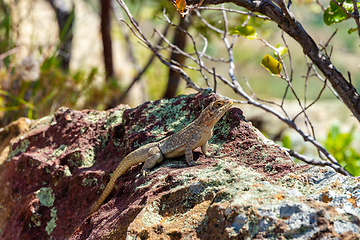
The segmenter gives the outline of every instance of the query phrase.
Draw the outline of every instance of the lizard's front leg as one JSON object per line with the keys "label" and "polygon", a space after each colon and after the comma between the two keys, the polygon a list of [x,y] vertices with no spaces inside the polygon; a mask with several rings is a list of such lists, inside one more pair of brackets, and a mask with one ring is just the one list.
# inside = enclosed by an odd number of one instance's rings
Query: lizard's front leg
{"label": "lizard's front leg", "polygon": [[201,149],[204,155],[208,157],[211,155],[208,153],[208,145],[209,145],[207,141],[206,143],[201,146]]}
{"label": "lizard's front leg", "polygon": [[185,149],[185,158],[189,166],[195,166],[196,164],[194,160],[193,159],[193,154],[192,149],[190,144],[186,144]]}
{"label": "lizard's front leg", "polygon": [[[193,155],[192,146],[191,144],[187,144],[185,148],[185,157],[187,162],[189,166],[193,166],[196,165],[195,161],[193,159]],[[201,146],[201,149],[204,155],[208,157],[209,155],[208,151],[207,153],[208,144],[207,142]]]}
{"label": "lizard's front leg", "polygon": [[193,159],[193,149],[194,151],[197,144],[198,144],[202,137],[200,132],[196,132],[192,134],[191,135],[185,145],[185,157],[187,162],[189,166],[193,166],[197,164],[195,162]]}
{"label": "lizard's front leg", "polygon": [[146,159],[142,168],[142,171],[143,175],[147,175],[150,171],[150,169],[156,165],[156,163],[160,163],[164,158],[164,156],[158,146],[154,146],[154,147],[149,148],[148,153],[148,158]]}
{"label": "lizard's front leg", "polygon": [[[186,142],[185,147],[185,158],[189,166],[193,166],[197,164],[195,162],[193,159],[193,151],[195,147],[199,142],[200,141],[202,136],[201,136],[200,132],[194,132],[189,138],[188,142]],[[207,155],[207,143],[206,143],[202,145],[201,148],[204,154]]]}

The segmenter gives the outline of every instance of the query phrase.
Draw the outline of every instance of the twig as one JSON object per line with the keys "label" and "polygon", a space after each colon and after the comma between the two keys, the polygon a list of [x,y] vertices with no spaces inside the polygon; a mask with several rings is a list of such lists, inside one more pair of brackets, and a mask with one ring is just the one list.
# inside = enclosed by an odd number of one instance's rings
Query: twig
{"label": "twig", "polygon": [[278,0],[278,3],[282,11],[285,15],[285,16],[288,20],[290,23],[291,24],[295,24],[294,17],[293,15],[285,4],[284,0]]}
{"label": "twig", "polygon": [[239,10],[223,8],[224,7],[219,8],[215,7],[202,6],[197,8],[197,9],[202,10],[208,10],[225,11],[231,13],[235,13],[239,14],[246,15],[258,18],[265,20],[272,20],[268,17],[264,16],[255,14],[251,12],[239,11]]}
{"label": "twig", "polygon": [[214,81],[214,93],[216,93],[217,87],[216,74],[214,66],[212,69],[214,74],[213,73]]}
{"label": "twig", "polygon": [[[224,24],[224,32],[223,34],[225,38],[228,32],[228,22],[226,14],[226,11],[224,10],[221,11],[222,13]],[[224,4],[221,4],[222,8],[224,8]]]}
{"label": "twig", "polygon": [[135,19],[133,17],[123,0],[116,0],[119,4],[124,10],[130,20],[130,21],[132,25],[135,29],[132,28],[127,22],[123,21],[130,28],[134,34],[141,41],[155,54],[162,63],[170,68],[175,71],[177,71],[186,82],[188,87],[192,88],[198,91],[202,91],[203,89],[195,84],[186,73],[185,71],[184,71],[180,68],[164,60],[163,58],[146,38]]}
{"label": "twig", "polygon": [[[326,79],[324,83],[324,84],[321,90],[320,91],[320,92],[315,100],[308,105],[306,106],[304,110],[307,110],[308,109],[317,102],[320,98],[323,92],[326,88],[327,84],[326,83]],[[302,111],[300,112],[294,117],[293,116],[293,120],[294,120],[300,115],[304,112]]]}
{"label": "twig", "polygon": [[320,166],[328,166],[332,168],[336,171],[347,176],[352,176],[351,174],[339,165],[331,163],[326,161],[313,159],[302,155],[293,150],[282,147],[280,148],[287,152],[288,152],[290,156],[294,157],[308,164]]}
{"label": "twig", "polygon": [[[184,33],[191,39],[195,53],[197,57],[197,60],[191,57],[191,59],[199,65],[200,72],[203,77],[207,82],[207,78],[205,75],[203,71],[203,63],[202,58],[203,54],[206,50],[207,46],[207,40],[203,42],[205,42],[204,48],[200,54],[197,49],[196,43],[192,35],[187,31],[178,26],[171,22],[171,21],[165,13],[164,11],[163,14],[163,15],[167,23],[177,28]],[[177,47],[176,45],[176,50],[181,50]],[[203,39],[207,39],[201,35],[203,38]],[[175,45],[171,44],[173,48],[173,46]],[[185,53],[185,55],[189,55],[187,54]],[[184,54],[184,51],[180,51],[183,52]],[[167,41],[168,43],[170,42],[168,41]]]}
{"label": "twig", "polygon": [[[284,31],[282,31],[281,36],[286,48],[287,48],[288,55],[289,59],[290,67],[290,75],[289,82],[291,83],[293,80],[293,72],[294,74],[293,65],[291,52],[290,50],[286,40],[285,39],[284,35]],[[284,108],[285,99],[289,90],[290,86],[288,84],[287,86],[284,93],[281,104],[281,109],[282,109],[285,114],[287,112],[285,111]]]}
{"label": "twig", "polygon": [[198,10],[193,11],[196,13],[199,18],[206,26],[214,31],[223,35],[224,33],[225,32],[217,28],[210,24],[203,18]]}
{"label": "twig", "polygon": [[[152,63],[156,55],[152,54],[147,63],[143,68],[143,69],[139,71],[136,77],[134,77],[132,82],[124,92],[120,98],[119,97],[119,102],[122,102],[130,90],[133,86],[141,77],[146,71]],[[170,25],[167,25],[164,30],[163,36],[164,34],[165,36],[168,30],[169,26]],[[156,44],[159,45],[162,43],[163,39],[161,37]]]}
{"label": "twig", "polygon": [[[126,30],[124,25],[119,22],[117,22],[120,28],[125,40],[127,53],[131,62],[134,66],[136,70],[139,73],[141,71],[141,67],[139,63],[136,59],[133,48],[133,45],[130,40],[130,34]],[[120,19],[123,18],[123,13],[121,12],[119,7],[112,7],[113,9],[113,11],[116,17],[116,19]],[[130,84],[133,85],[133,84],[134,83]],[[129,90],[128,88],[127,92]],[[125,92],[126,94],[126,91]]]}
{"label": "twig", "polygon": [[352,84],[352,81],[351,74],[348,70],[348,76],[350,84]]}
{"label": "twig", "polygon": [[4,53],[0,54],[0,61],[9,56],[15,53],[19,50],[19,47],[14,47],[16,48],[13,48],[9,50]]}
{"label": "twig", "polygon": [[[320,152],[333,164],[338,166],[342,168],[333,156],[329,153],[326,150],[321,144],[312,137],[311,136],[306,134],[300,129],[298,127],[293,121],[286,118],[266,105],[261,104],[256,101],[243,91],[242,87],[240,85],[236,80],[235,76],[233,75],[234,67],[232,59],[232,48],[230,47],[226,38],[223,38],[224,42],[227,47],[230,61],[229,68],[229,74],[232,80],[232,84],[231,85],[235,92],[239,94],[243,97],[248,101],[248,103],[263,109],[264,110],[271,113],[288,125],[288,126],[296,131],[303,137],[304,141],[307,141],[312,143],[318,150]],[[229,84],[229,81],[223,81],[227,84]],[[225,80],[226,79],[220,78],[221,80]],[[344,171],[346,171],[345,168]]]}
{"label": "twig", "polygon": [[338,27],[332,34],[327,41],[324,46],[325,49],[330,43],[330,42],[337,33],[338,29]]}
{"label": "twig", "polygon": [[322,3],[321,4],[320,0],[316,0],[317,3],[321,8],[324,13],[326,10],[326,9]]}
{"label": "twig", "polygon": [[342,102],[342,100],[338,95],[337,93],[329,83],[326,78],[325,80],[318,72],[316,68],[312,62],[311,63],[306,55],[305,57],[306,62],[307,60],[308,65],[310,65],[314,73],[314,76],[324,83],[325,83],[328,89],[330,89],[330,90],[338,100]]}
{"label": "twig", "polygon": [[354,11],[352,15],[355,21],[357,26],[359,38],[360,36],[360,26],[359,11],[357,5],[357,0],[352,0],[354,8]]}
{"label": "twig", "polygon": [[212,57],[204,53],[203,57],[213,62],[216,62],[229,63],[229,61],[222,58],[219,59],[215,58]]}

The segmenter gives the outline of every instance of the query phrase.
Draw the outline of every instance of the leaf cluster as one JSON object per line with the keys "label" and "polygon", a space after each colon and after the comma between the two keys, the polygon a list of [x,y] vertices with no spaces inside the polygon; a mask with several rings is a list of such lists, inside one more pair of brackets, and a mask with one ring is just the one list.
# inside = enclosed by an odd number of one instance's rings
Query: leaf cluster
{"label": "leaf cluster", "polygon": [[[350,0],[331,0],[329,4],[329,6],[325,11],[323,15],[323,20],[325,24],[329,26],[336,23],[339,23],[345,20],[349,19],[354,12],[354,3]],[[353,32],[357,31],[357,28],[350,28],[348,31],[349,34]],[[359,9],[360,7],[360,3],[356,1],[356,5]]]}
{"label": "leaf cluster", "polygon": [[338,124],[334,124],[331,128],[327,135],[325,142],[324,140],[324,145],[331,154],[338,160],[339,164],[345,168],[348,171],[355,176],[360,176],[360,155],[352,145],[353,140],[357,137],[354,134],[354,127],[348,132],[342,133]]}
{"label": "leaf cluster", "polygon": [[[275,76],[281,73],[283,67],[282,66],[280,62],[280,59],[285,56],[286,56],[287,52],[287,48],[282,46],[278,43],[274,48],[273,46],[274,54],[273,52],[274,58],[270,55],[266,54],[263,58],[261,62],[261,65],[271,73],[269,74],[275,75]],[[231,31],[230,35],[236,35],[243,36],[249,39],[250,40],[256,39],[260,39],[254,27],[246,25],[247,26],[240,26]],[[262,41],[264,41],[263,38]]]}

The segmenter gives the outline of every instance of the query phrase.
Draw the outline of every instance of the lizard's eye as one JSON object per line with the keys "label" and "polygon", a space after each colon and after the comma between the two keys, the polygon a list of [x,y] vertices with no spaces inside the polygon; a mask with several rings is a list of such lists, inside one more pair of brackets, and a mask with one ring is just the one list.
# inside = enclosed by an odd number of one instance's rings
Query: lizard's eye
{"label": "lizard's eye", "polygon": [[219,107],[218,108],[222,106],[224,104],[221,102],[216,102],[214,103],[215,107]]}

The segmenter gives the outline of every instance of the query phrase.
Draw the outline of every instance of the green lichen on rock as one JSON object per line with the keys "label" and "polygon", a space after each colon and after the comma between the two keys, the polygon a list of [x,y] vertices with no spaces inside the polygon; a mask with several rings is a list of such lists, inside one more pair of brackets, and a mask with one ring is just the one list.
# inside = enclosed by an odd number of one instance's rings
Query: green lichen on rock
{"label": "green lichen on rock", "polygon": [[51,159],[56,158],[54,157],[58,157],[62,154],[67,150],[67,146],[62,144],[62,145],[59,146],[59,148],[55,149],[50,158]]}
{"label": "green lichen on rock", "polygon": [[117,125],[121,123],[123,118],[122,119],[123,114],[126,109],[126,107],[123,107],[123,108],[113,112],[106,118],[104,126],[106,130]]}
{"label": "green lichen on rock", "polygon": [[64,168],[64,172],[63,173],[65,177],[70,177],[72,174],[68,166],[65,166]]}
{"label": "green lichen on rock", "polygon": [[[176,105],[172,104],[176,101],[173,100],[162,100],[168,102],[164,102],[165,107],[166,106],[171,106],[167,108],[162,108],[160,113],[166,116],[168,115],[173,117],[165,119],[167,120],[164,125],[165,126],[172,131],[175,132],[179,131],[194,120],[196,115],[190,116],[190,111],[189,109],[183,110],[182,111],[183,107],[187,105],[185,100],[181,100],[181,102]],[[181,97],[176,99],[178,102]],[[160,131],[164,131],[164,129],[160,129]]]}
{"label": "green lichen on rock", "polygon": [[69,166],[73,167],[77,167],[82,166],[82,157],[83,159],[80,149],[74,149],[74,151],[68,155],[69,160],[68,161]]}
{"label": "green lichen on rock", "polygon": [[108,113],[104,111],[102,112],[91,111],[85,119],[86,120],[89,122],[95,123],[99,121],[101,119],[105,118],[107,114]]}
{"label": "green lichen on rock", "polygon": [[93,147],[89,147],[86,151],[84,155],[83,161],[82,162],[81,167],[91,167],[95,162],[95,152]]}
{"label": "green lichen on rock", "polygon": [[31,222],[33,223],[29,223],[29,227],[37,227],[41,226],[41,215],[40,215],[36,213],[34,214],[32,214],[31,218]]}
{"label": "green lichen on rock", "polygon": [[57,214],[57,210],[53,207],[50,214],[51,218],[50,220],[47,224],[45,229],[48,234],[49,235],[50,235],[56,226],[56,222],[58,219]]}
{"label": "green lichen on rock", "polygon": [[102,143],[101,144],[101,149],[104,149],[107,145],[111,135],[108,131],[108,133],[106,133],[102,135],[101,134],[98,138],[98,142]]}
{"label": "green lichen on rock", "polygon": [[86,127],[82,127],[80,131],[81,134],[83,134],[89,129]]}
{"label": "green lichen on rock", "polygon": [[94,164],[95,160],[95,151],[93,147],[90,147],[84,151],[79,148],[73,149],[72,152],[67,155],[68,159],[68,163],[70,167],[78,167],[76,168],[83,167],[90,167]]}
{"label": "green lichen on rock", "polygon": [[43,187],[36,192],[36,196],[39,200],[41,204],[47,207],[52,207],[54,203],[55,199],[55,194],[54,194],[52,189],[48,187]]}
{"label": "green lichen on rock", "polygon": [[25,152],[30,144],[30,141],[26,139],[22,139],[14,150],[10,151],[10,152],[7,159],[5,160],[8,161],[12,159],[12,158],[20,152],[23,153]]}
{"label": "green lichen on rock", "polygon": [[85,186],[94,186],[98,185],[98,180],[95,178],[84,178],[82,181],[82,185]]}

